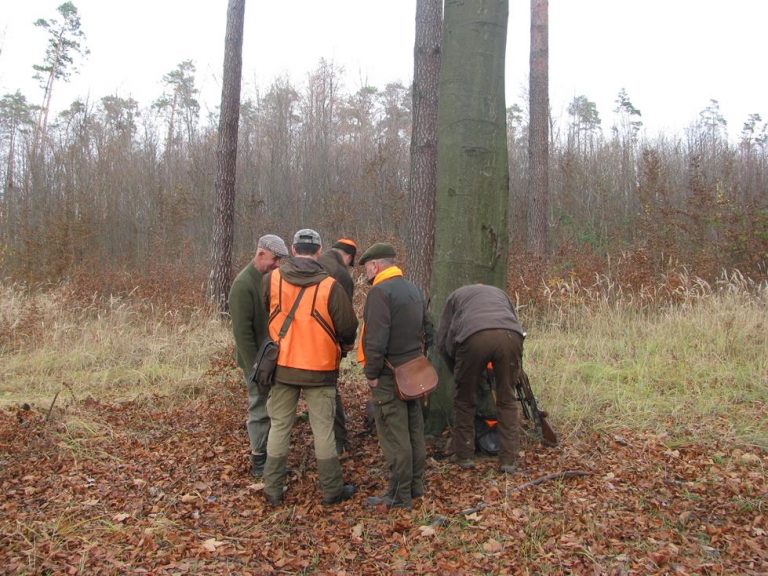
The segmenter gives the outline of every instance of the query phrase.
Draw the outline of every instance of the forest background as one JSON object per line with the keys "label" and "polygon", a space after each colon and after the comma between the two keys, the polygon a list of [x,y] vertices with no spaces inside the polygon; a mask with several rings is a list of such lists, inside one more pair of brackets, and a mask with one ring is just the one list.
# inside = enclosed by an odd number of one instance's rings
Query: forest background
{"label": "forest background", "polygon": [[[31,283],[59,280],[98,262],[119,262],[119,268],[140,272],[150,266],[183,264],[188,274],[201,275],[206,271],[212,224],[217,112],[201,119],[195,63],[184,60],[162,77],[163,91],[150,103],[115,94],[91,100],[77,99],[57,115],[46,97],[76,76],[77,50],[71,70],[58,70],[52,89],[40,98],[18,92],[5,94],[0,102],[0,147],[2,187],[0,234],[3,277]],[[717,100],[712,100],[683,134],[646,136],[642,114],[626,91],[619,90],[612,110],[599,110],[588,94],[574,95],[564,118],[551,118],[549,227],[558,275],[574,272],[574,256],[594,256],[602,268],[621,255],[640,253],[653,273],[678,264],[708,280],[725,268],[736,268],[751,276],[764,277],[768,228],[766,212],[766,125],[757,110],[746,118],[740,131],[730,137]],[[301,84],[284,75],[243,95],[238,154],[235,255],[238,262],[244,261],[262,229],[289,237],[294,229],[312,224],[327,238],[350,234],[364,245],[376,239],[403,239],[409,167],[411,100],[409,88],[397,82],[348,90],[345,70],[322,58]],[[519,100],[508,105],[510,180],[510,245],[513,256],[525,252],[527,168],[527,100]],[[42,110],[51,115],[39,153],[33,149]],[[48,73],[36,70],[45,89]]]}

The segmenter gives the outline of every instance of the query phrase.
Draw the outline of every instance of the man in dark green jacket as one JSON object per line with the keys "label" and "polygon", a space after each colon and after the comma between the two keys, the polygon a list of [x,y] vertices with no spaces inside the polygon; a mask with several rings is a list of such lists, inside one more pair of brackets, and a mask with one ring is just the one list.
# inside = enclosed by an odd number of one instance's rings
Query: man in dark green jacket
{"label": "man in dark green jacket", "polygon": [[[353,240],[346,238],[341,238],[334,243],[331,249],[325,252],[317,260],[328,274],[332,277],[342,286],[352,302],[354,293],[354,282],[348,268],[354,265],[354,260],[357,250],[357,245]],[[349,448],[346,420],[341,394],[337,393],[337,401],[334,425],[334,432],[337,452],[341,455],[343,451]]]}
{"label": "man in dark green jacket", "polygon": [[[235,278],[229,293],[229,312],[231,316],[235,343],[237,364],[247,376],[253,366],[258,349],[267,334],[267,310],[262,297],[262,275],[277,267],[281,259],[289,256],[288,250],[283,240],[277,236],[269,234],[263,236],[258,240],[256,253],[253,259]],[[248,390],[247,428],[251,452],[251,474],[255,477],[261,477],[266,459],[266,446],[270,423],[266,408],[266,397],[260,395],[255,385],[246,382]]]}
{"label": "man in dark green jacket", "polygon": [[423,495],[426,454],[422,408],[418,400],[404,401],[397,396],[393,372],[389,365],[396,367],[416,357],[432,344],[433,328],[427,313],[427,307],[423,294],[414,284],[404,279],[402,271],[395,264],[395,250],[391,244],[378,243],[371,246],[360,258],[360,264],[365,266],[366,276],[373,286],[368,294],[364,311],[364,322],[361,340],[362,354],[358,353],[358,360],[364,361],[364,372],[371,390],[378,439],[390,472],[388,489],[384,495],[367,498],[367,505],[383,505],[388,508],[412,508],[412,499]]}

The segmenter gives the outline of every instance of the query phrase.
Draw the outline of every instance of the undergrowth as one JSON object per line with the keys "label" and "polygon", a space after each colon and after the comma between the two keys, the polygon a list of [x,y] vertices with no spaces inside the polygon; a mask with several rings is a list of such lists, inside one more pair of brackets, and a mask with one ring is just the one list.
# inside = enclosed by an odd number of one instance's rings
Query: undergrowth
{"label": "undergrowth", "polygon": [[[734,270],[708,282],[680,268],[665,270],[652,284],[644,274],[630,281],[612,271],[627,270],[627,263],[619,263],[605,273],[567,275],[544,273],[537,286],[519,276],[510,278],[509,292],[518,299],[521,320],[528,333],[525,346],[525,363],[542,406],[549,411],[556,428],[566,437],[585,430],[650,429],[679,438],[727,434],[742,443],[768,447],[768,353],[768,288],[765,281],[755,281]],[[190,283],[179,300],[157,285],[130,287],[130,275],[115,275],[109,283],[111,294],[99,293],[94,279],[69,282],[45,291],[32,291],[17,285],[0,285],[0,405],[40,404],[47,407],[58,393],[75,402],[91,397],[108,401],[160,396],[180,402],[200,395],[223,379],[240,381],[232,356],[232,340],[228,321],[206,306]],[[349,369],[352,377],[362,377],[354,366]]]}

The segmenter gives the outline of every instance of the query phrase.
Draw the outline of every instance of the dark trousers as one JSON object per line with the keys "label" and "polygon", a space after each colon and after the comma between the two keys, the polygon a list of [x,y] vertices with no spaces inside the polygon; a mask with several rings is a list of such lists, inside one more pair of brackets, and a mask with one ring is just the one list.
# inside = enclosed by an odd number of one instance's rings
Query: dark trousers
{"label": "dark trousers", "polygon": [[520,446],[518,409],[514,389],[514,383],[521,369],[523,340],[521,335],[513,331],[495,329],[476,332],[456,348],[454,375],[456,387],[454,401],[454,428],[452,434],[452,447],[458,459],[472,459],[475,452],[475,435],[474,424],[475,420],[477,388],[483,371],[490,361],[493,365],[496,387],[495,401],[497,414],[500,448],[499,458],[502,464],[510,464],[516,461]]}
{"label": "dark trousers", "polygon": [[378,386],[371,391],[374,404],[374,415],[379,442],[390,471],[389,486],[386,495],[390,496],[398,503],[410,505],[413,495],[421,495],[424,489],[423,480],[426,458],[426,450],[424,436],[424,425],[421,405],[418,400],[403,401],[396,395],[394,377],[390,374],[382,374],[378,380]]}

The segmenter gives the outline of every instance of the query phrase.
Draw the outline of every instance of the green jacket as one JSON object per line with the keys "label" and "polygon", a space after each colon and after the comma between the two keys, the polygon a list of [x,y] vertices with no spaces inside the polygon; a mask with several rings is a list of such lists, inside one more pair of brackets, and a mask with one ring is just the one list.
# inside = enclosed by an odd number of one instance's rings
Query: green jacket
{"label": "green jacket", "polygon": [[427,311],[425,299],[417,286],[401,277],[396,277],[384,281],[370,289],[367,297],[364,310],[364,319],[363,344],[365,356],[364,372],[367,379],[377,379],[383,372],[392,373],[385,365],[386,358],[394,367],[414,358],[431,346],[434,335],[433,325]]}
{"label": "green jacket", "polygon": [[252,260],[236,277],[231,287],[229,295],[229,311],[232,321],[232,326],[236,349],[235,354],[238,366],[247,374],[253,366],[259,346],[267,334],[267,309],[262,298],[262,274],[254,267]]}
{"label": "green jacket", "polygon": [[[332,320],[337,340],[344,349],[351,349],[354,344],[358,323],[352,304],[345,291],[338,282],[334,282],[329,294],[328,311]],[[284,280],[292,284],[300,286],[312,286],[319,283],[329,275],[317,261],[311,258],[294,257],[285,261],[280,267],[280,273]],[[338,367],[331,371],[316,371],[278,366],[275,375],[276,380],[284,384],[303,386],[314,386],[335,385],[338,378]],[[271,297],[271,271],[264,277],[263,286],[263,299],[268,310]],[[311,346],[311,341],[305,344]]]}
{"label": "green jacket", "polygon": [[354,282],[347,268],[342,259],[342,256],[335,250],[332,249],[319,256],[318,261],[331,277],[341,284],[351,301],[353,299],[354,287]]}

